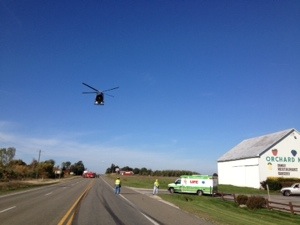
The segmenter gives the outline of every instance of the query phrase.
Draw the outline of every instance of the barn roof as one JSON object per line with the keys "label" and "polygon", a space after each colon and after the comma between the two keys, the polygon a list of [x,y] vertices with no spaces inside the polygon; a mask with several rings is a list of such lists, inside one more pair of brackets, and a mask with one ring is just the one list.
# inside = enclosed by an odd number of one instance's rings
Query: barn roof
{"label": "barn roof", "polygon": [[267,151],[282,140],[293,132],[295,131],[298,132],[294,129],[288,129],[283,131],[282,131],[262,136],[244,140],[236,146],[219,158],[218,162],[221,162],[234,160],[251,158],[255,158],[260,157],[263,153]]}

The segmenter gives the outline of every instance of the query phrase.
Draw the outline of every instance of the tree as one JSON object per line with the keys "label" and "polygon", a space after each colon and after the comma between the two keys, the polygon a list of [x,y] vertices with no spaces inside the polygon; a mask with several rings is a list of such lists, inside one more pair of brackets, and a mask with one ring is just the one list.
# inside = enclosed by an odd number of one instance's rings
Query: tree
{"label": "tree", "polygon": [[134,174],[139,174],[140,173],[140,169],[138,168],[134,168],[133,171]]}
{"label": "tree", "polygon": [[55,163],[54,160],[47,160],[39,164],[39,172],[43,178],[53,178],[55,177],[54,168]]}
{"label": "tree", "polygon": [[38,164],[38,161],[35,159],[33,159],[29,166],[32,168],[36,168]]}
{"label": "tree", "polygon": [[14,157],[15,155],[16,149],[12,147],[8,147],[10,148],[5,149],[7,148],[1,148],[0,151],[0,166],[7,166]]}
{"label": "tree", "polygon": [[107,168],[105,173],[108,174],[112,173],[111,170],[111,168]]}
{"label": "tree", "polygon": [[66,162],[62,162],[62,169],[64,170],[66,170],[70,169],[71,163],[72,162],[68,161]]}
{"label": "tree", "polygon": [[111,168],[107,168],[106,173],[107,174],[114,173],[118,171],[119,171],[119,166],[116,166],[116,165],[112,163],[110,167]]}
{"label": "tree", "polygon": [[121,168],[121,171],[132,171],[134,170],[130,167],[128,166],[124,166],[126,167]]}
{"label": "tree", "polygon": [[11,160],[8,165],[9,166],[14,166],[18,165],[23,166],[27,166],[27,164],[23,161],[20,159],[16,160]]}
{"label": "tree", "polygon": [[149,172],[147,168],[144,167],[140,169],[140,173],[138,174],[143,175],[149,175]]}
{"label": "tree", "polygon": [[78,161],[78,162],[72,165],[71,164],[70,170],[76,174],[77,175],[82,175],[85,169],[84,165],[82,161]]}
{"label": "tree", "polygon": [[28,177],[29,177],[29,167],[25,164],[15,164],[11,166],[11,170],[13,171],[12,174],[11,178],[18,179],[22,179]]}
{"label": "tree", "polygon": [[48,160],[47,160],[43,163],[46,163],[54,166],[55,165],[55,161],[52,159]]}

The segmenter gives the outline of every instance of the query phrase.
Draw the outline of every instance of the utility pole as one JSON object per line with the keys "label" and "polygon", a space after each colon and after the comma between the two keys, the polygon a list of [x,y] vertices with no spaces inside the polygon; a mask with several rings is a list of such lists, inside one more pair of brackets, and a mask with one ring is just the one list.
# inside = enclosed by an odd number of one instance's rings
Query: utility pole
{"label": "utility pole", "polygon": [[36,171],[36,179],[38,179],[38,170],[40,159],[41,154],[41,150],[39,150],[39,154],[38,159]]}

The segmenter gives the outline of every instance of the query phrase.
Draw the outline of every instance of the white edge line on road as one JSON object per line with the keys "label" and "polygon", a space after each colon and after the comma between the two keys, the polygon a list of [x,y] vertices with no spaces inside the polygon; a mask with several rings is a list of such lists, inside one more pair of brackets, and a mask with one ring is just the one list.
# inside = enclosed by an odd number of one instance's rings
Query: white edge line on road
{"label": "white edge line on road", "polygon": [[54,192],[51,192],[46,194],[44,195],[46,196],[50,195]]}
{"label": "white edge line on road", "polygon": [[17,206],[13,206],[13,207],[8,208],[1,211],[0,212],[1,213],[5,212],[12,209],[16,207]]}
{"label": "white edge line on road", "polygon": [[151,222],[152,222],[152,224],[156,225],[160,225],[160,224],[153,220],[149,217],[143,213],[141,211],[141,214]]}
{"label": "white edge line on road", "polygon": [[[147,219],[154,225],[158,225],[160,224],[156,222],[146,215],[139,210],[138,211]],[[121,197],[126,201],[132,206],[137,209],[137,207],[130,201],[121,194],[119,194],[120,196]],[[107,182],[103,179],[101,178],[106,184],[112,188],[113,191],[115,189],[107,183],[109,182]]]}
{"label": "white edge line on road", "polygon": [[150,193],[146,194],[145,191],[140,191],[142,190],[138,188],[127,187],[130,188],[132,190],[137,192],[148,196],[148,197],[156,199],[161,202],[175,208],[180,209],[179,207],[171,203],[164,200],[158,196],[156,195],[152,195],[152,193],[151,195],[152,191],[151,189],[141,189],[144,190],[145,190],[149,192]]}
{"label": "white edge line on road", "polygon": [[137,208],[135,205],[121,194],[119,194],[120,196],[121,197],[126,201],[132,206],[135,208],[147,219],[154,225],[160,225],[160,224],[156,222],[152,219],[143,213],[139,210]]}

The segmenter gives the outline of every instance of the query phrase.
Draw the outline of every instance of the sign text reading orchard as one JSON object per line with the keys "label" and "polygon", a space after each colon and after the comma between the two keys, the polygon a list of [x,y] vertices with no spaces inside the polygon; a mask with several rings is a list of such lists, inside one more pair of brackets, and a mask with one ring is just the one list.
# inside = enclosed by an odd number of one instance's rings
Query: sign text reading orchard
{"label": "sign text reading orchard", "polygon": [[273,149],[272,152],[273,156],[266,156],[266,161],[268,162],[285,163],[292,163],[296,162],[300,163],[300,157],[296,157],[297,153],[297,151],[295,150],[291,150],[291,156],[286,157],[284,156],[277,156],[278,152],[278,150],[277,149]]}

